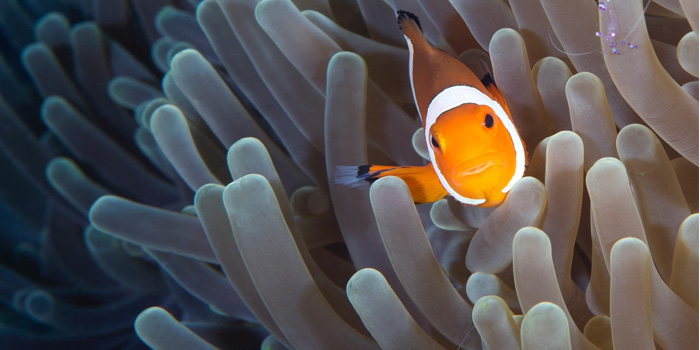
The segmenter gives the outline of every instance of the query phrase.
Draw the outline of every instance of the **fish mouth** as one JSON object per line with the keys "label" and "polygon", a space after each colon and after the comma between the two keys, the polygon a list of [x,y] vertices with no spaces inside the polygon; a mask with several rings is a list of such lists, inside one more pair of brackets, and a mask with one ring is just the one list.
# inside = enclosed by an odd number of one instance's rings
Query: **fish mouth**
{"label": "fish mouth", "polygon": [[505,165],[505,161],[501,155],[494,151],[488,151],[479,155],[466,159],[453,168],[452,174],[454,179],[460,182],[469,177],[483,173],[487,169],[494,166],[501,166]]}

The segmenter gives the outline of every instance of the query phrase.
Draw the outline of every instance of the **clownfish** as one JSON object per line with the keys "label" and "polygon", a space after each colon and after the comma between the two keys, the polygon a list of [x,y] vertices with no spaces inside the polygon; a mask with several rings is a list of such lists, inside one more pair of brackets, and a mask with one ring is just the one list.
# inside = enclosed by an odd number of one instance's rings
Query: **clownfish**
{"label": "clownfish", "polygon": [[357,186],[366,181],[371,183],[384,176],[397,176],[408,184],[414,203],[434,202],[449,194],[461,203],[483,207],[493,207],[501,204],[512,187],[523,176],[527,161],[525,146],[516,129],[505,101],[488,72],[480,80],[469,68],[453,57],[431,46],[423,35],[419,20],[415,15],[405,11],[397,11],[397,17],[399,28],[406,40],[409,51],[409,71],[414,101],[422,121],[430,162],[424,166],[397,166],[363,165],[355,167],[339,167],[336,177],[336,183]]}

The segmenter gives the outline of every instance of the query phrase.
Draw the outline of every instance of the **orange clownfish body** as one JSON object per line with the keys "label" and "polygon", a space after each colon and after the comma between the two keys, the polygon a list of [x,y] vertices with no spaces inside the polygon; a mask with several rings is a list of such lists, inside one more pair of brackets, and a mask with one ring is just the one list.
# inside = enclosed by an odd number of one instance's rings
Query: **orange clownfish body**
{"label": "orange clownfish body", "polygon": [[488,73],[481,80],[460,61],[429,45],[422,33],[418,19],[408,12],[398,11],[398,24],[407,42],[410,54],[409,69],[414,99],[422,120],[430,163],[424,166],[388,166],[366,165],[345,170],[338,178],[338,182],[352,185],[362,181],[372,182],[383,176],[398,176],[406,182],[416,203],[424,203],[436,201],[448,194],[463,203],[483,207],[491,207],[500,205],[515,182],[523,176],[527,160],[525,148],[512,120],[505,101]]}

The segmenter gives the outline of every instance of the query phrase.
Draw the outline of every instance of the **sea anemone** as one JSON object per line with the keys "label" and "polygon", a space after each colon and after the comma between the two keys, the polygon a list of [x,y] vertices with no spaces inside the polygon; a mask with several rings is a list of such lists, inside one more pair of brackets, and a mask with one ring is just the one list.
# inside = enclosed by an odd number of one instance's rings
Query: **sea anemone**
{"label": "sea anemone", "polygon": [[[698,345],[698,1],[603,0],[596,2],[425,0],[365,1],[259,0],[57,1],[9,0],[0,5],[0,78],[0,160],[4,184],[0,189],[2,339],[9,348],[226,349],[483,349],[693,349]],[[408,54],[394,20],[397,8],[413,12],[420,18],[427,40],[465,63],[486,58],[529,152],[529,167],[499,208],[467,207],[448,197],[432,204],[414,205],[406,183],[395,177],[380,178],[367,189],[351,188],[333,181],[337,166],[368,164],[422,165],[426,154],[408,78]]]}

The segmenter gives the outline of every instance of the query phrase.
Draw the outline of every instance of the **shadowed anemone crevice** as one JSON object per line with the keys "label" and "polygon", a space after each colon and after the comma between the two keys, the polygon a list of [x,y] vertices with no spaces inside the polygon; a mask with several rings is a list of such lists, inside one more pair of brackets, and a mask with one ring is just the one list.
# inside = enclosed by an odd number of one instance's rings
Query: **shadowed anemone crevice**
{"label": "shadowed anemone crevice", "polygon": [[[153,0],[149,1],[7,0],[0,5],[0,247],[0,338],[6,348],[167,349],[614,349],[694,349],[698,343],[698,4],[693,0],[668,1],[610,0],[605,3],[614,13],[601,11],[595,2],[427,0]],[[408,51],[395,24],[398,8],[419,16],[428,42],[467,64],[485,60],[511,111],[530,158],[528,169],[499,208],[467,207],[448,197],[428,205],[414,205],[406,183],[390,176],[359,190],[333,182],[337,166],[368,164],[424,165],[427,152],[410,88]],[[636,48],[595,37],[614,20],[617,38],[635,44]]]}

